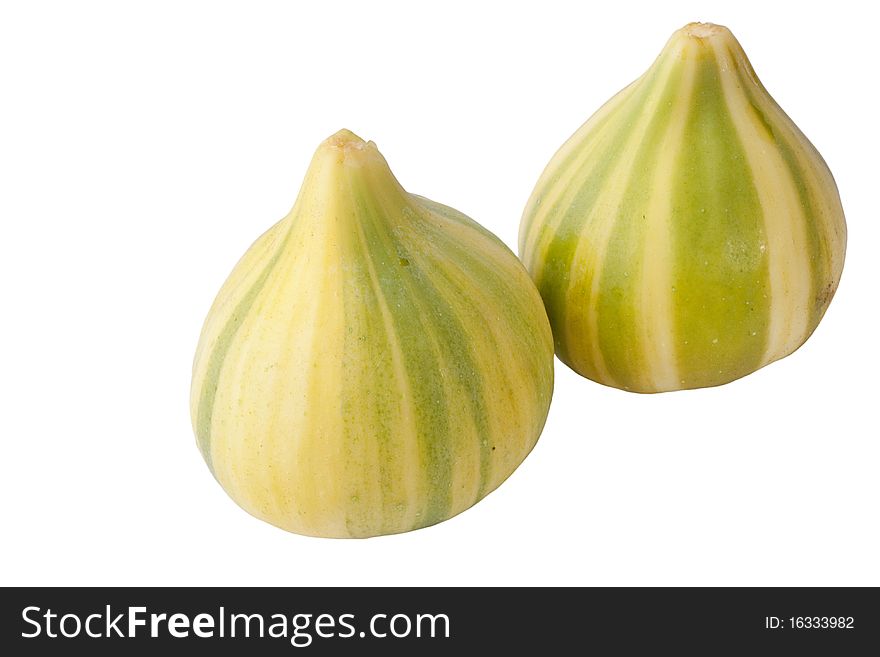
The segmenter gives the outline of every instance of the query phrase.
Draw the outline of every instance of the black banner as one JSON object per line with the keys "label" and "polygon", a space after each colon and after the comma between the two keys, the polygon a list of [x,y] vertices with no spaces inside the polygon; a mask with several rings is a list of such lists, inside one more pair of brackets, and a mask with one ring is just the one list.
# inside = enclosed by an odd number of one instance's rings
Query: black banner
{"label": "black banner", "polygon": [[194,649],[236,653],[337,655],[381,651],[386,654],[447,655],[458,649],[566,654],[602,647],[618,654],[643,654],[647,645],[664,654],[712,654],[737,649],[784,654],[865,654],[865,650],[880,649],[880,600],[876,589],[764,589],[742,588],[609,589],[313,588],[213,588],[191,589],[141,588],[7,588],[2,591],[0,646],[6,655],[60,654],[79,649],[90,655],[119,655],[138,648],[159,651],[164,655],[192,655]]}

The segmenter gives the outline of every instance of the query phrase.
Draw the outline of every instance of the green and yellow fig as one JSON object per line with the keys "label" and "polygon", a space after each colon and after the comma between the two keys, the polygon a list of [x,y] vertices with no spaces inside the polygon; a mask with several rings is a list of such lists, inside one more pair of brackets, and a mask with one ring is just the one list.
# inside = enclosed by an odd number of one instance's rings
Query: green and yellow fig
{"label": "green and yellow fig", "polygon": [[402,532],[437,523],[468,508],[501,484],[526,457],[538,439],[547,416],[553,385],[553,342],[540,295],[517,257],[490,232],[455,210],[404,191],[376,147],[343,130],[319,145],[292,211],[251,246],[222,287],[206,319],[194,361],[191,401],[192,419],[199,448],[214,476],[234,501],[256,517],[295,533],[328,537],[363,537]]}
{"label": "green and yellow fig", "polygon": [[519,252],[545,301],[559,358],[583,376],[608,385],[639,392],[658,392],[718,385],[737,379],[795,351],[813,333],[836,291],[844,263],[846,225],[836,185],[824,160],[761,84],[739,43],[727,28],[710,24],[691,24],[676,32],[648,71],[606,104],[560,148],[544,171],[526,207],[520,229]]}

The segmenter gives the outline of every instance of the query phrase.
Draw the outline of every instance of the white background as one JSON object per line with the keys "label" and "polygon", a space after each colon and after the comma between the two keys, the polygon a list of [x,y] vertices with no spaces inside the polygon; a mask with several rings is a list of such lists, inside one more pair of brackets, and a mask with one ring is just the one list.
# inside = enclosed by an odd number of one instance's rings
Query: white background
{"label": "white background", "polygon": [[[583,2],[485,3],[448,1],[440,3],[3,2],[0,12],[0,266],[4,304],[0,328],[2,584],[463,585],[880,585],[880,455],[878,423],[878,167],[876,23],[860,9],[872,3],[808,3],[686,2]],[[554,151],[597,107],[647,68],[673,31],[693,19],[725,23],[736,33],[766,86],[823,154],[837,179],[849,222],[849,248],[841,287],[821,326],[799,352],[740,381],[715,389],[646,396],[610,389],[581,378],[557,362],[556,392],[545,432],[531,456],[501,489],[456,519],[413,533],[358,542],[292,536],[250,517],[227,498],[204,466],[190,429],[188,400],[192,357],[204,316],[227,272],[255,237],[289,210],[316,144],[343,126],[377,142],[405,188],[465,211],[515,248],[519,216],[537,178]]]}

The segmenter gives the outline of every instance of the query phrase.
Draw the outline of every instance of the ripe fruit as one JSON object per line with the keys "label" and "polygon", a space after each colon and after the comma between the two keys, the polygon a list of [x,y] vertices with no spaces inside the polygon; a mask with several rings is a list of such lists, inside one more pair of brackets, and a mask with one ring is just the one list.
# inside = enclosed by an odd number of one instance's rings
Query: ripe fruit
{"label": "ripe fruit", "polygon": [[342,130],[319,146],[292,211],[254,243],[229,276],[207,317],[194,362],[191,407],[199,448],[216,478],[234,500],[253,515],[292,532],[326,537],[362,537],[401,532],[436,523],[463,511],[501,484],[525,458],[538,438],[547,415],[553,384],[553,348],[549,324],[538,292],[517,258],[493,235],[461,213],[403,190],[377,148]]}

